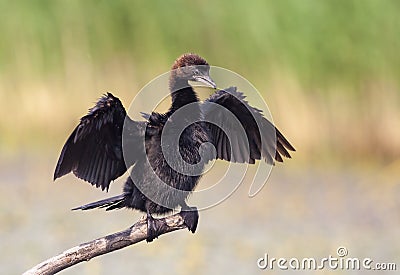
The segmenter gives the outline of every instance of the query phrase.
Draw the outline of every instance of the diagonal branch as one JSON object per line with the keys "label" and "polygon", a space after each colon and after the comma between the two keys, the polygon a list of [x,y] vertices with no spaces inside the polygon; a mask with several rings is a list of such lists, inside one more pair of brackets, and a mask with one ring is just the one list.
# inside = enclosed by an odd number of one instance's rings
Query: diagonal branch
{"label": "diagonal branch", "polygon": [[[84,261],[88,261],[95,257],[115,251],[142,241],[147,238],[147,221],[142,219],[129,228],[125,230],[99,238],[86,243],[81,244],[65,251],[58,255],[48,259],[42,262],[25,272],[24,275],[39,274],[53,274]],[[180,213],[156,220],[160,235],[181,229],[187,228]]]}

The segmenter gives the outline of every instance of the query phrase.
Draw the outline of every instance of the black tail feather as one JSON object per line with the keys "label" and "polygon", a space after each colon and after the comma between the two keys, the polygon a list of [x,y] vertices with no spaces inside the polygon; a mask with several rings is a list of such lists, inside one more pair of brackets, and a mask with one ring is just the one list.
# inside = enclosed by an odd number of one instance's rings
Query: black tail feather
{"label": "black tail feather", "polygon": [[97,208],[106,208],[107,211],[110,210],[123,208],[125,206],[124,203],[124,195],[122,194],[120,195],[101,200],[84,205],[71,209],[72,210],[87,210]]}

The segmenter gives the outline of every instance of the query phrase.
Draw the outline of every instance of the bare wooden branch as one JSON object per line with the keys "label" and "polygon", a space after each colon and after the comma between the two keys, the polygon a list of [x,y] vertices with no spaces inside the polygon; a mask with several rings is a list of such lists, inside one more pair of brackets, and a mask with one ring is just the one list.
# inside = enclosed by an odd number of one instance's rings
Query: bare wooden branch
{"label": "bare wooden branch", "polygon": [[[147,238],[147,223],[145,219],[140,220],[131,227],[125,230],[99,238],[89,242],[81,244],[65,251],[58,255],[48,259],[42,262],[25,272],[24,275],[39,274],[53,274],[84,261],[88,261],[93,258],[134,244],[142,241]],[[178,214],[155,220],[157,223],[157,227],[160,228],[160,235],[184,228],[187,228],[180,214]]]}

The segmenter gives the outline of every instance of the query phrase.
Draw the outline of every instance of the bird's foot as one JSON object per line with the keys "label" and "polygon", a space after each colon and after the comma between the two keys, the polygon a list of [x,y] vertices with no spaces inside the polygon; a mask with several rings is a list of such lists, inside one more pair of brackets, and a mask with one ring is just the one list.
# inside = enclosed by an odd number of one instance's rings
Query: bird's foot
{"label": "bird's foot", "polygon": [[183,208],[179,214],[181,215],[184,221],[184,223],[187,227],[190,232],[195,233],[197,227],[199,216],[198,211],[196,207],[187,207]]}
{"label": "bird's foot", "polygon": [[147,242],[151,242],[159,236],[159,225],[156,219],[154,219],[151,215],[147,215],[147,236],[146,240]]}

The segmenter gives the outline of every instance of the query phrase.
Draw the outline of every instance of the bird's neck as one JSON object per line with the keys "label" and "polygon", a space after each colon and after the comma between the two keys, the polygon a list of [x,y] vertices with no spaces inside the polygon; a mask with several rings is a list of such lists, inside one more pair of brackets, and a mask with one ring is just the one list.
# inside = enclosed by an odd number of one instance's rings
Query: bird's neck
{"label": "bird's neck", "polygon": [[[188,87],[181,88],[177,90],[171,89],[172,103],[170,110],[170,114],[174,112],[180,108],[188,104],[198,102],[199,100],[195,92],[192,88],[191,86],[186,86]],[[193,112],[200,112],[200,108],[194,107]],[[195,106],[197,105],[192,105]]]}

